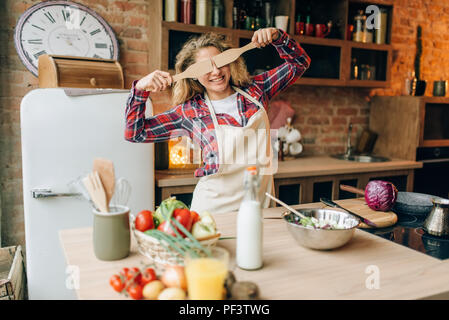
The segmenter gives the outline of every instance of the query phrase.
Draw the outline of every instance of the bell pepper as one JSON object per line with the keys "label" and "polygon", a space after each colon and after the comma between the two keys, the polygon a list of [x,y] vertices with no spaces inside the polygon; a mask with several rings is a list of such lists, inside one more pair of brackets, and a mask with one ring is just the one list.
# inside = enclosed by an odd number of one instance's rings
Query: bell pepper
{"label": "bell pepper", "polygon": [[156,210],[153,215],[154,219],[157,220],[157,225],[159,225],[165,221],[171,219],[174,210],[178,208],[185,209],[187,209],[187,207],[182,201],[176,200],[176,197],[170,197],[170,198],[163,200],[160,205]]}

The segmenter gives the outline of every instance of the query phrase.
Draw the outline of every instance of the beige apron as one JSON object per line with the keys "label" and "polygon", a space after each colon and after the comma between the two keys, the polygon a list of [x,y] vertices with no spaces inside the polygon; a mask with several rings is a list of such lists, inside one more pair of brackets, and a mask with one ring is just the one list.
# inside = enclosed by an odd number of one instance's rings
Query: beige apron
{"label": "beige apron", "polygon": [[272,153],[270,135],[270,127],[267,114],[262,104],[243,90],[233,87],[233,89],[259,106],[259,110],[250,118],[246,126],[238,127],[227,125],[219,125],[211,101],[205,92],[205,98],[214,124],[219,152],[219,170],[214,174],[202,177],[197,184],[193,194],[191,209],[199,213],[206,211],[213,213],[224,213],[238,210],[244,195],[244,173],[247,167],[257,165],[260,173],[266,173],[260,176],[259,200],[264,208],[269,207],[269,198],[265,196],[265,192],[273,192]]}

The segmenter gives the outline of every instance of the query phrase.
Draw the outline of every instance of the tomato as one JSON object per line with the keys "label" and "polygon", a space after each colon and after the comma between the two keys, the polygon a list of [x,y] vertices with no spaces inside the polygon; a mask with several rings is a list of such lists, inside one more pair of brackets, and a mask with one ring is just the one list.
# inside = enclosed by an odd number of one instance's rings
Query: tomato
{"label": "tomato", "polygon": [[132,281],[130,280],[134,279],[134,283],[139,284],[140,284],[142,277],[142,275],[139,268],[134,267],[132,268],[131,268],[128,274],[128,276],[127,280]]}
{"label": "tomato", "polygon": [[152,212],[148,210],[144,210],[140,212],[139,212],[135,220],[135,228],[140,231],[143,232],[147,230],[152,229],[154,228],[154,224]]}
{"label": "tomato", "polygon": [[194,211],[190,211],[190,212],[192,219],[192,226],[201,219],[200,218],[200,217],[198,213]]}
{"label": "tomato", "polygon": [[157,229],[160,231],[164,232],[170,235],[175,237],[177,236],[176,234],[170,225],[167,221],[163,221],[165,222],[161,223]]}
{"label": "tomato", "polygon": [[[190,211],[187,209],[181,209],[177,208],[179,209],[175,209],[173,213],[174,218],[182,225],[184,226],[186,230],[190,232],[192,225],[192,217]],[[181,231],[180,233],[181,235],[185,237],[185,236]]]}
{"label": "tomato", "polygon": [[125,285],[122,281],[119,275],[114,275],[110,278],[109,282],[111,286],[112,286],[115,291],[120,292],[124,289]]}
{"label": "tomato", "polygon": [[135,300],[139,300],[142,299],[142,291],[143,289],[141,285],[136,283],[132,283],[128,288],[127,291],[131,298]]}
{"label": "tomato", "polygon": [[121,279],[125,282],[127,282],[129,279],[129,270],[130,272],[129,268],[126,268],[126,267],[122,269],[119,273],[121,277]]}
{"label": "tomato", "polygon": [[142,286],[143,287],[148,283],[154,280],[157,280],[157,277],[154,269],[152,268],[146,268],[142,273],[142,275],[140,283]]}

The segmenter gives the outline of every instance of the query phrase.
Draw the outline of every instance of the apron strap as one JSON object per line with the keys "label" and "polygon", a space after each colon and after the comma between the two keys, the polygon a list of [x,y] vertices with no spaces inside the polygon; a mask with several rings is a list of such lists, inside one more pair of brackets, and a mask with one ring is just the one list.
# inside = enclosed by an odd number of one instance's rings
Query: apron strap
{"label": "apron strap", "polygon": [[219,125],[218,122],[216,115],[209,97],[208,96],[206,91],[205,93],[205,97],[206,103],[208,107],[214,124],[214,128],[218,128]]}
{"label": "apron strap", "polygon": [[245,97],[261,108],[264,108],[262,104],[255,98],[246,92],[241,89],[237,87],[233,86],[233,89],[244,96]]}
{"label": "apron strap", "polygon": [[[209,97],[208,96],[206,91],[205,93],[205,97],[206,103],[209,109],[214,125],[215,128],[218,128],[219,125],[218,122],[216,115]],[[251,101],[255,104],[260,108],[263,109],[264,107],[258,100],[246,92],[239,88],[234,86],[232,86],[233,89]]]}

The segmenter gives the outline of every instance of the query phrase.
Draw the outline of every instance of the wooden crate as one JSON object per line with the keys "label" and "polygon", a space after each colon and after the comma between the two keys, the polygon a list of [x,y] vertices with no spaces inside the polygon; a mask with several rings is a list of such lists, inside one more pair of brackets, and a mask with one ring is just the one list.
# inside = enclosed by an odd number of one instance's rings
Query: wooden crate
{"label": "wooden crate", "polygon": [[40,55],[38,62],[39,88],[46,88],[68,87],[75,88],[101,88],[124,89],[124,79],[122,67],[119,62],[114,60],[90,58],[65,56],[51,55]]}
{"label": "wooden crate", "polygon": [[26,274],[21,245],[13,246],[2,248],[0,248],[0,300],[23,300],[26,296]]}

